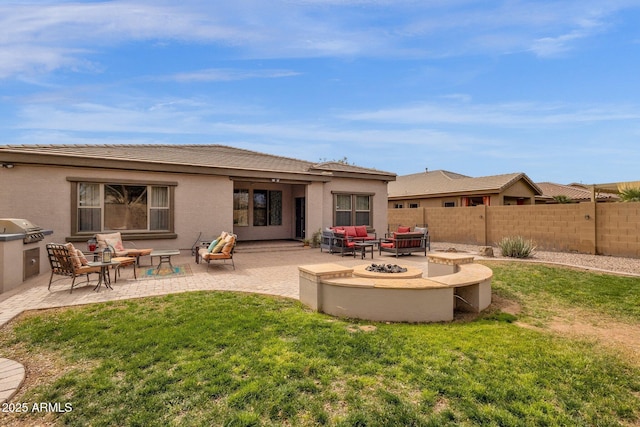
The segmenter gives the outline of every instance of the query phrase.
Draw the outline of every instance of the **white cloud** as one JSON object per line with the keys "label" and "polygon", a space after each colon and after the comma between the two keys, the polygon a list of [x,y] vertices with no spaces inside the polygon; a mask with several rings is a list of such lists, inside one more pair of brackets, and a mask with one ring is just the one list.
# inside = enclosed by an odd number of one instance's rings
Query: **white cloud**
{"label": "white cloud", "polygon": [[300,75],[302,73],[288,70],[250,70],[228,69],[207,69],[185,73],[179,73],[174,75],[161,78],[163,80],[171,80],[182,83],[195,82],[233,81],[260,78],[276,78],[291,77]]}
{"label": "white cloud", "polygon": [[248,1],[226,2],[121,0],[117,1],[78,3],[42,2],[38,4],[5,4],[0,7],[0,57],[4,59],[0,68],[0,78],[26,72],[48,72],[61,68],[90,68],[89,55],[131,42],[143,41],[159,46],[166,42],[215,44],[227,48],[237,57],[264,58],[316,57],[429,57],[451,55],[529,51],[541,56],[554,55],[572,48],[576,41],[591,37],[607,28],[607,19],[629,7],[637,7],[637,2],[587,0],[558,2],[521,1],[489,4],[474,1],[438,2],[392,1]]}
{"label": "white cloud", "polygon": [[451,104],[439,103],[425,103],[402,107],[342,114],[340,118],[347,120],[371,122],[402,124],[446,124],[515,127],[545,125],[560,125],[595,122],[635,120],[640,119],[640,106],[628,105],[603,105],[593,106],[518,102],[518,103],[484,104],[460,103]]}

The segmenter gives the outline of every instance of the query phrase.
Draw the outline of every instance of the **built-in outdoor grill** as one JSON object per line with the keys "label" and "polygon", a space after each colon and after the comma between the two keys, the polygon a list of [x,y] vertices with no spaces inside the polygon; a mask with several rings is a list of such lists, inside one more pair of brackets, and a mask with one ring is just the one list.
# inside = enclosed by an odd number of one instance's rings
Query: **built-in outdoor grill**
{"label": "built-in outdoor grill", "polygon": [[0,218],[0,294],[16,287],[29,278],[37,275],[46,268],[47,257],[40,257],[46,244],[45,236],[53,234],[53,230],[43,229],[26,219],[8,218]]}
{"label": "built-in outdoor grill", "polygon": [[0,220],[0,234],[24,234],[23,243],[27,244],[40,241],[44,239],[43,229],[35,225],[26,219],[6,218]]}

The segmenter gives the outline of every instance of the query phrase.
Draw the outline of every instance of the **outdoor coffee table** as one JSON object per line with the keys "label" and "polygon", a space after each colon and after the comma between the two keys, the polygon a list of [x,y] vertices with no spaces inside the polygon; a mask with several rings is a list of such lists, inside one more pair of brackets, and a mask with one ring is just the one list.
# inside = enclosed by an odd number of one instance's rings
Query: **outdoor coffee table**
{"label": "outdoor coffee table", "polygon": [[174,268],[171,262],[171,257],[175,255],[180,255],[180,250],[156,250],[150,253],[151,261],[152,266],[153,264],[153,257],[159,257],[160,261],[155,271],[159,271],[162,264],[167,262],[173,271],[173,267]]}
{"label": "outdoor coffee table", "polygon": [[367,241],[363,241],[361,242],[355,242],[354,258],[355,256],[355,252],[360,251],[361,255],[361,259],[364,259],[366,255],[367,249],[367,248],[371,248],[369,250],[371,254],[371,258],[373,259],[373,253],[375,248],[376,242]]}

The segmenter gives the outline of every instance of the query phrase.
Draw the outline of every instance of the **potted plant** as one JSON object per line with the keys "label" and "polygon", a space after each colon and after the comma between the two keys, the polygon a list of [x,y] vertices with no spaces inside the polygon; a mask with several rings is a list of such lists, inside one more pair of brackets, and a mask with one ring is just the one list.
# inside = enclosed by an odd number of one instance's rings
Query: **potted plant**
{"label": "potted plant", "polygon": [[312,234],[311,244],[313,248],[317,248],[320,247],[321,239],[321,233],[322,235],[321,229],[318,229],[317,231]]}

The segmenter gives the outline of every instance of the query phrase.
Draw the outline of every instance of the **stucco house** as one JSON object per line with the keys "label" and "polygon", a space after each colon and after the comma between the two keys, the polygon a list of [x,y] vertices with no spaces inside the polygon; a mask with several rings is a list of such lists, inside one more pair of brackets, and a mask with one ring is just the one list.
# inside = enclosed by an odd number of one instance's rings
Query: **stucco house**
{"label": "stucco house", "polygon": [[58,242],[85,242],[97,232],[121,231],[124,239],[136,243],[138,247],[189,249],[199,237],[203,239],[217,236],[222,230],[236,232],[239,241],[310,238],[314,231],[333,225],[366,225],[371,229],[386,230],[387,212],[387,183],[395,179],[396,174],[337,162],[317,163],[219,145],[4,145],[0,149],[0,218],[24,218],[43,228],[55,231],[47,240]]}
{"label": "stucco house", "polygon": [[398,176],[395,181],[389,183],[389,209],[436,207],[458,207],[484,205],[490,206],[511,205],[534,205],[536,196],[543,194],[540,189],[525,173],[516,173],[479,177],[472,177],[444,170],[436,170],[407,175]]}
{"label": "stucco house", "polygon": [[571,203],[578,203],[595,201],[600,203],[603,202],[616,202],[620,201],[620,197],[613,192],[602,191],[593,185],[587,185],[575,183],[566,185],[548,182],[540,182],[536,185],[544,192],[536,200],[536,204],[554,204],[559,203],[557,197],[562,197]]}

